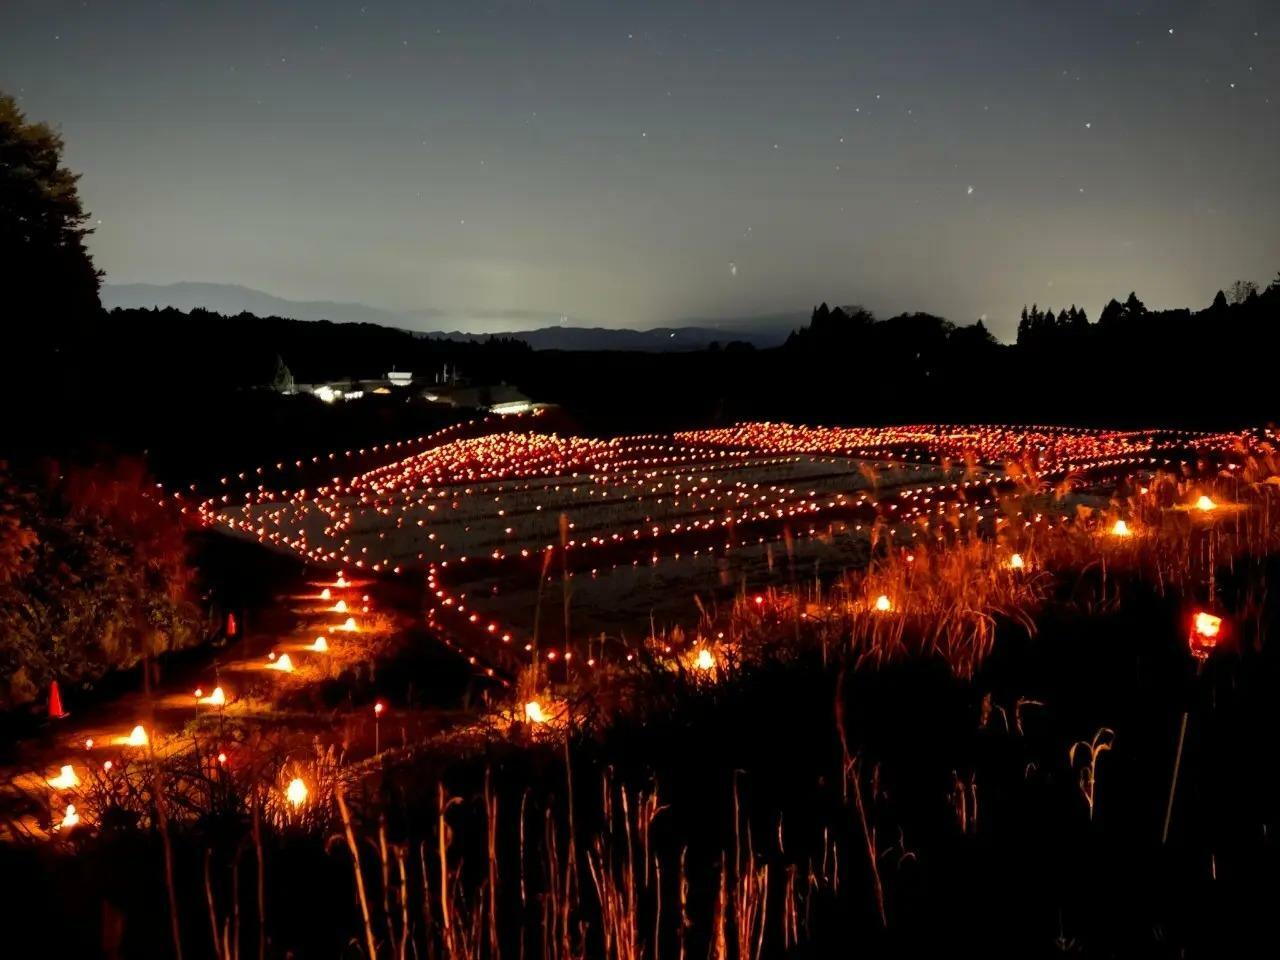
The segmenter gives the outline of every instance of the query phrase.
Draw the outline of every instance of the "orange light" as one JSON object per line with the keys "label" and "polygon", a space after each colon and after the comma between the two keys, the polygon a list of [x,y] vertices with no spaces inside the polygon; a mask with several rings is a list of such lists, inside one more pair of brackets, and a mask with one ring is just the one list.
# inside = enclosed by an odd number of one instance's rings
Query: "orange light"
{"label": "orange light", "polygon": [[55,789],[72,789],[80,784],[80,780],[72,765],[61,765],[60,772],[57,776],[47,780],[48,785]]}
{"label": "orange light", "polygon": [[887,612],[892,610],[892,604],[888,596],[883,594],[878,596],[874,602],[874,609],[879,612]]}
{"label": "orange light", "polygon": [[322,590],[320,595],[320,599],[328,601],[327,600],[331,599],[331,590],[327,587]]}
{"label": "orange light", "polygon": [[1132,532],[1125,520],[1121,519],[1117,519],[1111,529],[1111,535],[1120,538],[1127,538],[1132,536]]}
{"label": "orange light", "polygon": [[291,780],[286,789],[285,794],[287,801],[296,809],[300,808],[306,803],[309,796],[309,791],[304,781],[300,778],[295,778]]}
{"label": "orange light", "polygon": [[381,701],[377,701],[374,705],[374,711],[376,716],[381,716],[385,709],[385,704]]}
{"label": "orange light", "polygon": [[59,829],[68,831],[79,825],[81,819],[76,810],[74,804],[68,804],[66,811],[59,825]]}
{"label": "orange light", "polygon": [[222,687],[218,686],[207,696],[200,696],[200,690],[196,691],[199,703],[208,705],[221,706],[225,705],[227,701],[225,693]]}
{"label": "orange light", "polygon": [[319,653],[325,653],[329,652],[329,647],[327,640],[324,636],[318,636],[312,644],[307,648],[312,651]]}
{"label": "orange light", "polygon": [[1205,660],[1216,646],[1221,635],[1223,624],[1222,618],[1204,611],[1197,611],[1192,620],[1193,631],[1189,639],[1189,646],[1191,654],[1198,660]]}
{"label": "orange light", "polygon": [[693,663],[697,669],[704,671],[710,671],[715,668],[716,664],[714,656],[708,649],[704,647],[699,650]]}
{"label": "orange light", "polygon": [[1208,495],[1201,495],[1197,500],[1195,505],[1196,509],[1202,512],[1209,512],[1215,509],[1217,505]]}
{"label": "orange light", "polygon": [[543,710],[539,702],[535,700],[531,700],[525,704],[525,715],[528,720],[534,723],[540,724],[548,722],[549,718]]}
{"label": "orange light", "polygon": [[1010,556],[1009,564],[1010,569],[1017,570],[1021,570],[1025,568],[1025,562],[1020,553],[1015,553]]}
{"label": "orange light", "polygon": [[346,632],[357,632],[358,628],[354,617],[350,617],[342,624],[343,625],[339,628]]}
{"label": "orange light", "polygon": [[1215,638],[1221,633],[1222,619],[1206,612],[1200,611],[1195,614],[1194,621],[1194,627],[1197,634],[1206,638]]}
{"label": "orange light", "polygon": [[145,728],[140,724],[135,726],[128,736],[124,740],[124,744],[129,746],[140,747],[147,746],[149,742],[149,737]]}
{"label": "orange light", "polygon": [[280,656],[266,665],[266,669],[275,670],[281,672],[290,673],[295,670],[289,655],[286,653]]}

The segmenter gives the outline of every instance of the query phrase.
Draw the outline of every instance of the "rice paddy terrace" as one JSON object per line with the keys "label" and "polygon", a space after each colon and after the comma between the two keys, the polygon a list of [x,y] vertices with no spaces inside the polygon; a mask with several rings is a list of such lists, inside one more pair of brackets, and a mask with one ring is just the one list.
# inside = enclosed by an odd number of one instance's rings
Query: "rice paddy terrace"
{"label": "rice paddy terrace", "polygon": [[[1048,524],[1069,517],[1081,504],[1105,504],[1118,485],[1206,460],[1230,469],[1232,457],[1254,435],[1176,431],[1103,431],[1050,427],[925,425],[868,428],[806,427],[754,422],[721,429],[597,439],[550,433],[535,416],[475,422],[376,450],[346,451],[252,473],[248,479],[279,474],[281,487],[266,484],[205,499],[197,507],[202,520],[325,567],[389,576],[426,578],[428,623],[449,643],[490,672],[513,674],[533,657],[562,672],[630,661],[639,640],[651,643],[661,629],[706,621],[706,606],[863,566],[874,551],[944,540],[956,529],[995,532],[1004,495],[1018,488],[1060,491],[1043,499]],[[357,460],[363,468],[290,489],[289,471]]]}

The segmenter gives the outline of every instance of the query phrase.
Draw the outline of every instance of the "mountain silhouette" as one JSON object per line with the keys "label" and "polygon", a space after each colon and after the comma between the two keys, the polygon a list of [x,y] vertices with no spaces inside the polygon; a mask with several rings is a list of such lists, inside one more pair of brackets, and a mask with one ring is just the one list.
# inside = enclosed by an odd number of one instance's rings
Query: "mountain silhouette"
{"label": "mountain silhouette", "polygon": [[231,316],[246,313],[311,321],[326,320],[337,323],[368,323],[408,330],[421,335],[466,340],[483,340],[496,335],[521,339],[537,350],[619,350],[657,352],[702,350],[714,343],[724,345],[736,341],[759,347],[779,346],[793,329],[807,322],[807,313],[786,313],[747,318],[691,321],[685,324],[643,330],[576,325],[557,314],[528,310],[477,311],[432,309],[402,312],[352,302],[291,300],[240,285],[197,282],[180,282],[171,284],[105,284],[100,292],[104,309],[143,309],[172,307],[185,311],[203,309]]}

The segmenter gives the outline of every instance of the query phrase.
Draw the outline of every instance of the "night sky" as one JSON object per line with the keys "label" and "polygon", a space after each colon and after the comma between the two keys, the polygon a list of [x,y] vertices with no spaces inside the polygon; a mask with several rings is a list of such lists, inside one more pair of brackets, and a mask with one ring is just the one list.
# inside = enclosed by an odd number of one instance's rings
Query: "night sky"
{"label": "night sky", "polygon": [[984,315],[996,335],[1011,338],[1022,304],[1083,305],[1094,320],[1105,300],[1136,289],[1150,307],[1201,305],[1237,277],[1267,283],[1280,267],[1280,4],[1276,0],[1003,2],[535,2],[75,2],[3,0],[0,11],[0,89],[18,96],[28,116],[58,125],[98,228],[91,250],[110,283],[208,281],[241,284],[294,299],[350,300],[399,310],[530,311],[583,324],[640,327],[804,309],[821,300],[865,304],[880,313],[923,309],[965,323]]}

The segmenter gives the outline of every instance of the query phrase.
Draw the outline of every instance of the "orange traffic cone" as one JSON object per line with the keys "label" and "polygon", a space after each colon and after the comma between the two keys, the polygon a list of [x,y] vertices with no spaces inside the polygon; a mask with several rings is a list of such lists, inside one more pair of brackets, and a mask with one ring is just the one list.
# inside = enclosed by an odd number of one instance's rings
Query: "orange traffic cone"
{"label": "orange traffic cone", "polygon": [[63,708],[58,682],[56,680],[51,682],[49,698],[48,713],[50,719],[62,719],[68,715]]}

